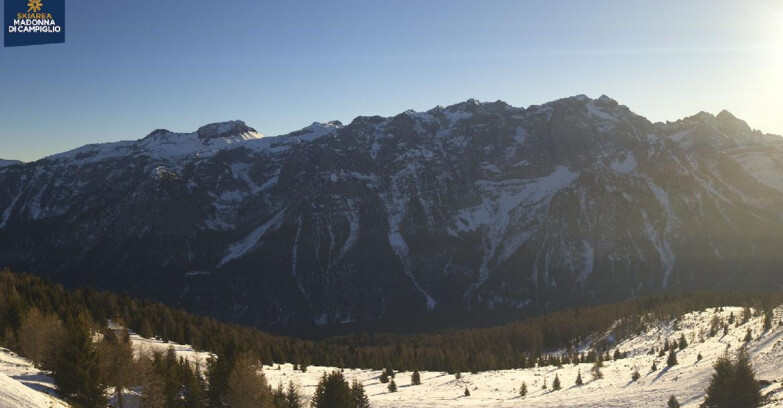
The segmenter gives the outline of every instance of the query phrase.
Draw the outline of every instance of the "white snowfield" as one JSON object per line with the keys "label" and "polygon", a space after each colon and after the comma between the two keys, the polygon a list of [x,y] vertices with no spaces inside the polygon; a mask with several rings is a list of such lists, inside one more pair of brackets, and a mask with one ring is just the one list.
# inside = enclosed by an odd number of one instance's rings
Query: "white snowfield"
{"label": "white snowfield", "polygon": [[[450,373],[421,371],[422,385],[410,386],[410,372],[396,374],[397,392],[392,393],[379,380],[380,371],[345,369],[344,374],[349,381],[355,378],[362,382],[373,406],[377,408],[473,407],[665,407],[669,396],[674,395],[684,408],[697,408],[703,401],[704,393],[713,372],[712,363],[728,349],[732,354],[745,344],[743,340],[749,327],[754,338],[746,345],[758,379],[770,382],[761,391],[768,399],[764,407],[783,407],[783,325],[783,306],[776,308],[771,331],[763,332],[763,317],[753,317],[747,323],[737,326],[732,323],[726,336],[721,329],[714,337],[709,337],[711,320],[716,315],[726,323],[732,311],[739,322],[743,308],[726,306],[721,312],[714,309],[686,314],[678,320],[657,326],[637,336],[620,342],[616,347],[629,356],[625,359],[604,362],[603,379],[593,379],[590,372],[591,364],[570,365],[527,369],[491,371],[474,374],[464,372],[458,380]],[[32,367],[31,363],[4,349],[0,349],[0,407],[64,407],[68,405],[50,395],[53,391],[52,379]],[[310,366],[305,373],[294,369],[290,363],[272,367],[265,366],[263,371],[269,383],[274,387],[281,382],[285,387],[292,379],[308,399],[312,395],[321,376],[337,368]],[[165,351],[172,345],[177,354],[199,364],[203,368],[210,353],[195,351],[192,347],[143,338],[134,334],[130,337],[137,352]],[[661,348],[664,340],[678,340],[683,333],[690,345],[677,353],[678,365],[667,369],[665,357],[649,354],[652,347]],[[555,374],[560,378],[562,390],[551,390]],[[519,387],[526,382],[528,393],[526,397],[519,397]],[[634,383],[630,376],[636,367],[642,377]],[[573,383],[579,371],[585,384],[577,386]],[[649,371],[654,360],[658,371]],[[463,396],[466,387],[471,395]],[[541,389],[546,380],[547,390]],[[699,354],[704,358],[697,362]]]}
{"label": "white snowfield", "polygon": [[50,375],[35,368],[31,362],[19,356],[7,349],[0,347],[0,408],[51,408],[68,407],[69,405],[57,398],[53,379]]}

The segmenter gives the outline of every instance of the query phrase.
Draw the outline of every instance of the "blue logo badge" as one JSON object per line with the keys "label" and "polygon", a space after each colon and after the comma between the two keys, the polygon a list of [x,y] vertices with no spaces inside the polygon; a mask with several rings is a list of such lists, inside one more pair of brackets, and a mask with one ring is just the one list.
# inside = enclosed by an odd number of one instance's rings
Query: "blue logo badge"
{"label": "blue logo badge", "polygon": [[65,43],[65,0],[4,0],[4,26],[4,47],[59,43]]}

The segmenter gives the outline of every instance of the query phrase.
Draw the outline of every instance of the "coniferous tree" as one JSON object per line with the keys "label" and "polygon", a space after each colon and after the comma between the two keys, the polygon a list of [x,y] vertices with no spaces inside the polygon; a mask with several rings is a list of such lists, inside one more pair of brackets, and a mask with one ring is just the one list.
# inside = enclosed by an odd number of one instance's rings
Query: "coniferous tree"
{"label": "coniferous tree", "polygon": [[300,391],[298,386],[290,379],[287,389],[285,393],[285,402],[283,406],[285,408],[304,408],[304,399]]}
{"label": "coniferous tree", "polygon": [[389,377],[385,369],[380,373],[379,379],[380,383],[388,383],[389,381]]}
{"label": "coniferous tree", "polygon": [[527,386],[525,382],[522,382],[519,393],[521,397],[525,397],[527,393]]}
{"label": "coniferous tree", "polygon": [[653,372],[657,371],[657,365],[655,361],[653,361],[653,363],[651,367],[651,372]]}
{"label": "coniferous tree", "polygon": [[355,406],[355,400],[348,383],[341,372],[336,370],[328,374],[324,373],[311,400],[311,408],[342,408],[347,407],[351,408]]}
{"label": "coniferous tree", "polygon": [[676,353],[675,349],[671,349],[669,354],[667,358],[667,366],[669,367],[673,367],[673,366],[678,364]]}
{"label": "coniferous tree", "polygon": [[420,385],[421,383],[421,378],[420,374],[418,370],[414,369],[414,370],[411,376],[411,384],[415,386],[416,385]]}
{"label": "coniferous tree", "polygon": [[19,350],[21,354],[31,360],[36,367],[53,370],[55,364],[56,356],[62,346],[63,336],[63,328],[62,323],[56,316],[42,313],[36,308],[31,308],[23,318],[17,334],[19,341]]}
{"label": "coniferous tree", "polygon": [[232,408],[262,408],[271,407],[272,397],[270,389],[263,373],[259,372],[260,366],[255,358],[249,353],[244,353],[237,357],[234,363],[230,374],[228,378],[227,391],[225,398],[227,404]]}
{"label": "coniferous tree", "polygon": [[471,394],[468,388],[469,387],[466,387],[464,392],[464,396],[467,397],[469,397]]}
{"label": "coniferous tree", "polygon": [[773,311],[770,309],[766,309],[764,315],[764,319],[763,328],[764,332],[765,332],[769,331],[772,327],[772,323]]}
{"label": "coniferous tree", "polygon": [[752,336],[752,332],[750,328],[748,328],[746,334],[746,335],[743,340],[745,341],[743,342],[748,342],[752,341],[753,337]]}
{"label": "coniferous tree", "polygon": [[591,373],[595,381],[596,380],[601,379],[603,378],[603,374],[601,371],[602,366],[603,368],[603,363],[602,359],[599,358],[593,365],[591,369]]}
{"label": "coniferous tree", "polygon": [[583,381],[581,375],[581,370],[578,370],[578,373],[575,381],[575,385],[579,386],[583,385]]}
{"label": "coniferous tree", "polygon": [[679,339],[679,343],[678,345],[680,350],[684,350],[688,345],[688,343],[685,337],[684,332]]}
{"label": "coniferous tree", "polygon": [[133,351],[128,330],[120,330],[119,333],[107,328],[104,332],[103,340],[98,344],[98,350],[102,382],[106,385],[114,388],[117,399],[117,404],[119,408],[123,408],[125,404],[124,399],[123,388],[129,385],[132,379]]}
{"label": "coniferous tree", "polygon": [[394,379],[391,379],[389,383],[388,388],[389,392],[393,393],[397,391],[397,387],[395,382]]}
{"label": "coniferous tree", "polygon": [[702,406],[706,408],[748,408],[757,407],[760,403],[762,398],[759,384],[755,378],[755,374],[751,366],[745,350],[740,350],[735,362],[733,362],[727,353],[717,359],[713,367],[715,371],[706,392],[705,401]]}
{"label": "coniferous tree", "polygon": [[286,393],[284,388],[282,382],[278,382],[277,388],[272,391],[272,407],[277,408],[286,408]]}
{"label": "coniferous tree", "polygon": [[631,377],[634,382],[638,380],[640,378],[640,374],[638,370],[638,369],[635,368],[633,372]]}
{"label": "coniferous tree", "polygon": [[667,408],[680,408],[680,404],[674,395],[671,395],[667,403]]}
{"label": "coniferous tree", "polygon": [[182,378],[184,390],[184,408],[201,408],[204,404],[204,389],[203,378],[201,377],[199,365],[197,363],[194,369],[192,368],[190,362],[186,360],[183,360],[180,365],[182,372]]}
{"label": "coniferous tree", "polygon": [[552,387],[554,391],[560,390],[561,388],[561,384],[557,373],[553,381]]}
{"label": "coniferous tree", "polygon": [[697,356],[697,361],[701,361],[703,358],[702,354],[700,352]]}
{"label": "coniferous tree", "polygon": [[351,392],[356,408],[370,408],[369,398],[366,394],[362,383],[355,379],[353,379],[351,386]]}
{"label": "coniferous tree", "polygon": [[62,395],[70,396],[84,408],[95,408],[105,406],[106,402],[103,387],[100,383],[99,358],[92,341],[91,329],[86,318],[79,316],[66,330],[65,339],[62,351],[58,357],[54,373],[55,384]]}
{"label": "coniferous tree", "polygon": [[752,316],[752,315],[751,311],[749,307],[746,307],[743,309],[742,322],[741,324],[744,324],[748,322]]}

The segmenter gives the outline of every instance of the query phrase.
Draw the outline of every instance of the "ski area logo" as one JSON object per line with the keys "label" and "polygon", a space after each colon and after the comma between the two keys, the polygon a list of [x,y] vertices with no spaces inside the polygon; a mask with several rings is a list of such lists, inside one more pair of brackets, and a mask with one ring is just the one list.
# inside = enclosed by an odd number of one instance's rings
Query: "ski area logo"
{"label": "ski area logo", "polygon": [[40,0],[30,0],[27,4],[29,8],[27,9],[28,13],[31,12],[38,12],[41,10],[42,6],[42,1]]}
{"label": "ski area logo", "polygon": [[41,0],[4,0],[4,21],[6,28],[4,32],[4,47],[59,43],[64,43],[65,37],[65,13],[64,0],[46,0],[46,4]]}

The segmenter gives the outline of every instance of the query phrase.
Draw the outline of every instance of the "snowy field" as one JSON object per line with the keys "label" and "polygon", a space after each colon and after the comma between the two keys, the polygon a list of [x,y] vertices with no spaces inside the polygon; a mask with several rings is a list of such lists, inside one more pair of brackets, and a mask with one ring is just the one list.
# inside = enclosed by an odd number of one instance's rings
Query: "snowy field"
{"label": "snowy field", "polygon": [[[591,364],[566,365],[561,368],[553,367],[482,372],[477,374],[463,373],[459,380],[449,373],[421,371],[422,386],[410,386],[410,372],[396,374],[397,393],[390,393],[386,385],[379,382],[380,371],[345,369],[344,374],[349,381],[354,378],[362,381],[374,407],[509,407],[664,407],[670,395],[675,395],[683,407],[696,408],[701,403],[712,372],[712,364],[725,350],[736,351],[741,345],[749,327],[754,338],[747,347],[758,378],[770,382],[761,391],[771,399],[765,407],[783,407],[783,328],[779,325],[783,316],[783,306],[776,309],[772,329],[763,334],[763,317],[753,317],[745,325],[731,326],[727,335],[720,331],[714,338],[708,336],[711,321],[716,314],[726,322],[731,311],[739,321],[743,308],[727,307],[721,312],[710,310],[685,314],[677,324],[669,322],[618,344],[619,349],[628,354],[628,358],[604,363],[602,379],[593,379],[590,373]],[[3,349],[0,353],[0,407],[59,407],[67,406],[50,395],[53,389],[51,378],[35,369],[30,363]],[[267,379],[273,387],[293,380],[308,398],[312,394],[321,375],[335,368],[310,366],[305,373],[294,371],[292,364],[283,364],[278,367],[263,367]],[[194,351],[190,346],[166,343],[131,335],[136,352],[159,350],[163,351],[173,345],[177,354],[204,365],[208,353]],[[678,340],[683,333],[690,345],[677,354],[679,365],[666,368],[666,357],[649,354],[651,347],[661,348],[664,340]],[[554,392],[551,387],[557,373],[563,389]],[[528,395],[520,398],[518,391],[523,381],[528,385]],[[573,383],[579,370],[585,385],[577,386]],[[636,382],[630,381],[635,367],[642,377]],[[649,370],[654,360],[658,368],[654,373]],[[466,386],[470,390],[471,396],[463,396]],[[701,361],[696,361],[699,353],[704,357]],[[548,389],[541,389],[545,379]],[[700,342],[700,333],[704,334],[704,342]]]}
{"label": "snowy field", "polygon": [[53,379],[48,374],[35,368],[31,362],[18,356],[7,349],[0,347],[0,408],[53,408],[68,407],[68,405],[56,397]]}
{"label": "snowy field", "polygon": [[[772,385],[762,388],[762,394],[770,395],[772,402],[765,407],[783,407],[783,393],[780,382],[783,378],[783,328],[779,324],[783,312],[783,308],[777,308],[772,330],[763,334],[763,317],[754,317],[744,325],[732,326],[725,337],[722,332],[712,338],[707,337],[714,310],[686,314],[680,321],[678,330],[670,323],[620,343],[618,349],[629,354],[628,358],[604,363],[602,379],[594,380],[590,374],[591,364],[567,365],[561,368],[551,367],[483,372],[478,374],[463,373],[458,381],[454,375],[436,372],[421,372],[422,385],[410,387],[410,373],[398,373],[395,378],[399,390],[395,393],[388,392],[387,385],[379,382],[380,371],[344,370],[347,379],[356,378],[362,381],[373,405],[380,408],[391,407],[605,407],[664,407],[670,395],[675,395],[683,407],[696,408],[703,402],[704,391],[713,372],[712,364],[725,350],[736,351],[743,343],[747,328],[751,328],[755,339],[749,343],[749,351],[758,379],[770,381]],[[314,391],[319,376],[332,368],[309,367],[306,373],[294,372],[291,365],[283,365],[280,371],[270,368],[264,370],[270,384],[285,383],[292,379],[309,395]],[[679,364],[670,368],[666,368],[666,358],[648,354],[652,347],[661,348],[664,339],[677,340],[683,332],[691,345],[677,354]],[[743,309],[731,307],[717,314],[726,321],[732,311],[739,320]],[[556,391],[551,390],[553,379],[557,373],[563,389]],[[518,393],[523,380],[528,386],[528,395],[523,398]],[[579,370],[585,383],[577,387],[574,382]],[[642,377],[634,383],[631,378],[635,366]],[[705,343],[699,343],[699,330],[705,333]],[[654,360],[659,370],[649,372]],[[463,396],[466,386],[470,391],[470,397]],[[548,389],[541,389],[545,377]],[[699,352],[704,357],[697,363]]]}

